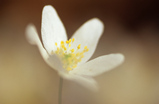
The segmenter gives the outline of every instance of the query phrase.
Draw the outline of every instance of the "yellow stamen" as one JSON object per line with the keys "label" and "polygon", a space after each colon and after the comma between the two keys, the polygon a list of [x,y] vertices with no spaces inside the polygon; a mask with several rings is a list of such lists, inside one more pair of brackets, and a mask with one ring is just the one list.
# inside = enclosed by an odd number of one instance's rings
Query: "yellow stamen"
{"label": "yellow stamen", "polygon": [[71,49],[72,54],[74,51],[74,49]]}
{"label": "yellow stamen", "polygon": [[80,49],[81,48],[81,44],[80,43],[77,47],[77,49]]}
{"label": "yellow stamen", "polygon": [[71,39],[69,39],[69,43],[71,43]]}
{"label": "yellow stamen", "polygon": [[75,39],[73,37],[72,41],[73,43]]}
{"label": "yellow stamen", "polygon": [[63,64],[63,68],[67,70],[68,71],[70,71],[77,67],[78,63],[81,62],[82,58],[84,57],[84,53],[88,51],[89,50],[86,45],[83,50],[83,51],[78,50],[81,49],[81,44],[78,45],[76,50],[72,48],[71,50],[71,47],[72,43],[76,40],[73,38],[72,40],[70,39],[64,42],[65,41],[61,41],[61,43],[59,47],[57,43],[55,43],[55,45],[57,48],[58,49],[54,52],[55,51],[51,51],[51,54],[57,54],[57,55],[61,60]]}
{"label": "yellow stamen", "polygon": [[87,49],[87,46],[85,46],[84,49]]}
{"label": "yellow stamen", "polygon": [[83,52],[88,52],[90,50],[86,47],[88,46],[85,46]]}
{"label": "yellow stamen", "polygon": [[57,46],[57,43],[54,44]]}
{"label": "yellow stamen", "polygon": [[61,41],[61,44],[64,44],[64,41]]}
{"label": "yellow stamen", "polygon": [[71,44],[69,42],[69,47],[71,47]]}
{"label": "yellow stamen", "polygon": [[64,48],[65,52],[67,49],[65,46]]}
{"label": "yellow stamen", "polygon": [[68,44],[69,42],[67,39],[66,43]]}

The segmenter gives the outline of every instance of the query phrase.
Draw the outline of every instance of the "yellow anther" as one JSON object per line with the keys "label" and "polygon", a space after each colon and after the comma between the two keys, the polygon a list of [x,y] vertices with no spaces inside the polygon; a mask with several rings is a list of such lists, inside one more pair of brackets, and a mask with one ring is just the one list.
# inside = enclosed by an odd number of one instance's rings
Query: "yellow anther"
{"label": "yellow anther", "polygon": [[64,41],[61,41],[61,44],[64,44]]}
{"label": "yellow anther", "polygon": [[64,50],[68,50],[67,49],[64,45]]}
{"label": "yellow anther", "polygon": [[71,49],[72,54],[74,51],[74,49]]}
{"label": "yellow anther", "polygon": [[69,42],[67,39],[66,43],[68,44]]}
{"label": "yellow anther", "polygon": [[71,39],[69,39],[69,43],[71,43]]}
{"label": "yellow anther", "polygon": [[57,46],[57,43],[54,44]]}
{"label": "yellow anther", "polygon": [[87,49],[87,46],[85,46],[84,49]]}
{"label": "yellow anther", "polygon": [[73,43],[75,39],[73,37],[72,41]]}
{"label": "yellow anther", "polygon": [[81,48],[81,44],[80,43],[77,47],[77,49],[80,49]]}
{"label": "yellow anther", "polygon": [[86,49],[82,52],[88,52],[89,50],[90,49]]}
{"label": "yellow anther", "polygon": [[71,47],[71,44],[69,42],[69,47]]}
{"label": "yellow anther", "polygon": [[83,52],[88,52],[90,50],[86,47],[88,46],[85,46]]}

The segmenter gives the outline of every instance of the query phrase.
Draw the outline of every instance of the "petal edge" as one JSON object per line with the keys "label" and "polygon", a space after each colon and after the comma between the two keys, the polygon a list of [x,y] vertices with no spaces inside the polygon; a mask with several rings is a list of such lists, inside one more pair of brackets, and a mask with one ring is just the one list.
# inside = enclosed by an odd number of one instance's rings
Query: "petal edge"
{"label": "petal edge", "polygon": [[91,19],[86,22],[76,31],[72,37],[72,38],[76,39],[75,40],[71,47],[73,47],[75,50],[80,43],[81,45],[81,49],[78,51],[82,51],[86,45],[89,49],[89,51],[84,54],[85,57],[81,59],[83,60],[79,63],[81,64],[84,63],[88,60],[90,59],[90,58],[93,54],[96,48],[98,42],[104,30],[104,26],[103,22],[99,19],[98,18],[95,18]]}
{"label": "petal edge", "polygon": [[81,65],[72,71],[71,72],[71,73],[76,74],[83,75],[92,76],[96,76],[101,74],[114,68],[118,66],[123,63],[124,59],[124,56],[121,54],[111,54],[107,55],[101,56],[89,61],[86,63],[82,65]]}
{"label": "petal edge", "polygon": [[65,30],[64,26],[57,13],[55,9],[55,8],[50,5],[46,5],[48,6],[44,6],[42,13],[42,20],[41,29],[42,39],[44,46],[45,47],[49,54],[51,54],[52,49],[54,52],[56,49],[55,42],[60,43],[63,39],[63,41],[67,40],[66,30]]}

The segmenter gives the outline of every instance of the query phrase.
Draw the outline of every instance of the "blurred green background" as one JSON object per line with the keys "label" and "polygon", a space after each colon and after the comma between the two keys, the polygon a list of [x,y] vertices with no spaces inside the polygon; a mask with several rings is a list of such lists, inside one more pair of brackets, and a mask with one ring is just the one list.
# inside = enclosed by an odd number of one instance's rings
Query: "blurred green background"
{"label": "blurred green background", "polygon": [[58,104],[58,99],[59,77],[56,71],[47,65],[42,58],[36,46],[33,46],[28,43],[25,36],[25,29],[28,23],[32,23],[36,26],[40,37],[41,36],[40,32],[41,24],[41,14],[43,6],[49,4],[55,7],[66,28],[69,37],[86,21],[94,17],[100,18],[105,23],[105,30],[103,35],[101,38],[96,51],[92,58],[111,53],[123,53],[125,56],[125,62],[120,66],[110,71],[99,76],[95,77],[100,87],[99,92],[95,93],[73,82],[65,80],[63,86],[62,104],[159,104],[159,27],[159,2],[156,0],[64,0],[0,0],[0,104]]}

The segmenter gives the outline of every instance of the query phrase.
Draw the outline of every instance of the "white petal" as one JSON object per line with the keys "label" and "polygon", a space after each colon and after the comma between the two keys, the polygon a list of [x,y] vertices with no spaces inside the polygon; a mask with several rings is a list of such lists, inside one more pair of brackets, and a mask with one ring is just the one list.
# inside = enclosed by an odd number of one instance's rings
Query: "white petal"
{"label": "white petal", "polygon": [[50,54],[49,56],[47,52],[42,45],[36,30],[34,25],[31,24],[27,26],[26,30],[26,34],[28,41],[32,44],[37,45],[41,54],[43,58],[46,62],[46,63],[52,67],[53,68],[60,71],[61,69],[62,71],[61,65],[62,67],[60,60],[56,57],[58,56],[52,55],[50,57]]}
{"label": "white petal", "polygon": [[104,26],[102,22],[103,21],[98,20],[100,19],[94,18],[90,20],[85,23],[76,31],[72,37],[72,38],[76,39],[75,40],[71,47],[75,48],[76,49],[78,48],[76,47],[80,44],[81,44],[81,48],[80,50],[82,51],[86,45],[89,49],[89,51],[85,53],[84,57],[85,55],[84,59],[83,57],[81,63],[83,63],[87,61],[93,54],[96,48],[98,41],[101,36],[103,32]]}
{"label": "white petal", "polygon": [[47,60],[48,62],[47,63],[53,68],[59,72],[61,72],[62,70],[62,72],[66,70],[62,68],[64,67],[62,67],[63,65],[61,61],[56,54],[53,55],[49,55],[49,58]]}
{"label": "white petal", "polygon": [[65,41],[67,40],[67,37],[65,29],[62,22],[59,17],[56,11],[52,6],[48,5],[49,6],[45,6],[43,9],[42,16],[42,29],[41,27],[42,38],[44,46],[48,52],[50,54],[52,50],[55,51],[56,49],[55,42],[59,43],[58,44],[59,46],[59,44],[62,40]]}
{"label": "white petal", "polygon": [[61,77],[63,77],[65,79],[73,81],[89,89],[93,91],[98,91],[98,86],[96,82],[93,78],[86,76],[82,75],[84,76],[74,74],[62,73],[64,72],[60,73],[59,73]]}
{"label": "white petal", "polygon": [[96,76],[112,69],[116,67],[121,64],[124,60],[124,56],[121,54],[111,54],[109,55],[101,56],[81,65],[72,71],[71,72],[71,73],[76,74],[83,75],[92,76]]}
{"label": "white petal", "polygon": [[46,59],[49,57],[49,56],[45,49],[44,49],[38,36],[38,34],[34,25],[30,24],[29,24],[26,29],[26,35],[29,42],[30,43],[38,46],[39,49],[41,54],[42,54],[43,58]]}

